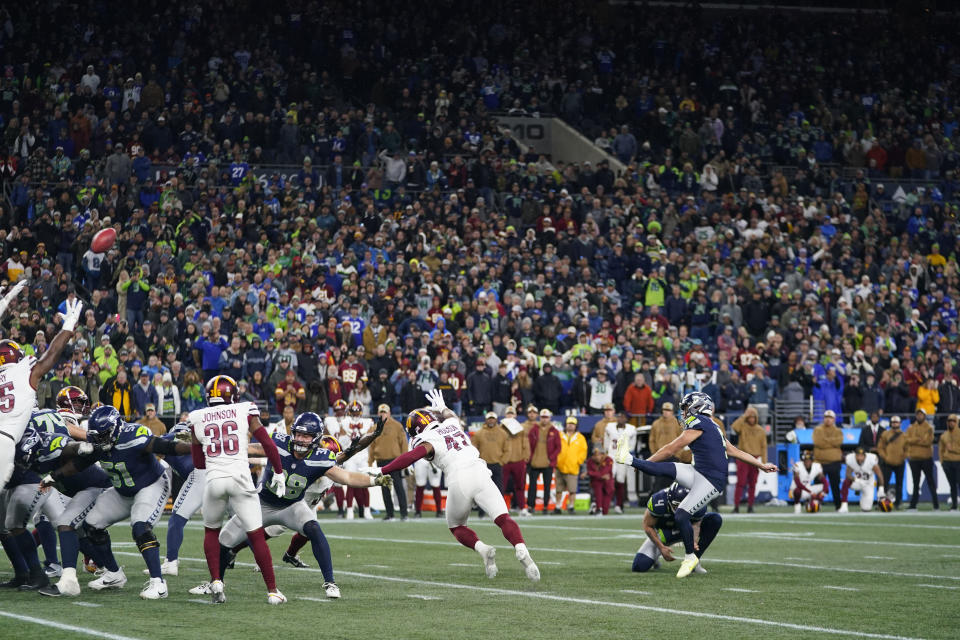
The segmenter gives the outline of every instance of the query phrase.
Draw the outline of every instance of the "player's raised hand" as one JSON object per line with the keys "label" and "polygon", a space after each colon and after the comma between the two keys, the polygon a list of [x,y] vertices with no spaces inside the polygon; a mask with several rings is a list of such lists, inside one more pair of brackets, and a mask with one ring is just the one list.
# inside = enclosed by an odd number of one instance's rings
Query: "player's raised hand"
{"label": "player's raised hand", "polygon": [[285,492],[286,478],[285,471],[280,473],[274,473],[269,483],[268,489],[277,496],[283,496]]}
{"label": "player's raised hand", "polygon": [[27,285],[27,280],[24,278],[18,281],[0,300],[0,318],[4,313],[9,305]]}
{"label": "player's raised hand", "polygon": [[386,417],[380,416],[377,420],[373,434],[375,437],[379,437],[383,432],[384,426],[386,421]]}
{"label": "player's raised hand", "polygon": [[393,481],[390,475],[377,474],[374,478],[373,486],[379,486],[388,488],[388,489],[392,487]]}
{"label": "player's raised hand", "polygon": [[442,411],[447,408],[444,401],[442,393],[439,389],[434,389],[426,393],[427,400],[430,402],[431,409],[438,411]]}
{"label": "player's raised hand", "polygon": [[82,311],[83,303],[78,299],[74,299],[71,303],[70,299],[66,301],[66,311],[63,315],[63,323],[62,330],[67,331],[73,331],[76,327]]}

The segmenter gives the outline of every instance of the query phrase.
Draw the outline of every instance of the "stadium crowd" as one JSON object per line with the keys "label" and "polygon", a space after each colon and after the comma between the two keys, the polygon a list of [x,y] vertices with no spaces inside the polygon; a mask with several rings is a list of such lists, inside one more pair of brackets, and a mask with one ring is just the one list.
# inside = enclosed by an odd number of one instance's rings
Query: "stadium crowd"
{"label": "stadium crowd", "polygon": [[[574,1],[512,10],[509,4],[277,3],[275,11],[205,2],[170,5],[106,2],[5,6],[0,15],[3,212],[0,257],[7,281],[28,277],[32,286],[3,333],[42,353],[57,324],[52,311],[76,294],[90,303],[80,343],[41,388],[41,407],[65,384],[75,384],[134,420],[152,415],[168,422],[203,402],[203,383],[218,372],[232,375],[264,412],[327,411],[339,399],[406,412],[424,403],[424,392],[440,387],[455,410],[473,417],[514,408],[601,415],[607,405],[644,424],[689,390],[704,390],[731,420],[756,405],[765,423],[773,400],[817,399],[815,415],[911,416],[921,408],[943,429],[946,414],[960,412],[957,245],[957,56],[949,20],[932,25],[872,18],[727,19],[599,5],[592,14]],[[607,162],[562,164],[515,143],[495,125],[495,112],[563,116],[628,167],[617,175]],[[104,255],[88,250],[92,235],[108,225],[118,230],[118,244]],[[538,31],[538,15],[552,14],[550,32]]]}

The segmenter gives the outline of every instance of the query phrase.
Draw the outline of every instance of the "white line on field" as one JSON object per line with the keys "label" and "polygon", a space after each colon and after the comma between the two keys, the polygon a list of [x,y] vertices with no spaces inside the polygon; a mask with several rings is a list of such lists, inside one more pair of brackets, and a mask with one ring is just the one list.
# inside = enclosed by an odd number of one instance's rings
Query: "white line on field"
{"label": "white line on field", "polygon": [[893,560],[897,559],[895,557],[885,556],[878,556],[868,555],[863,557],[866,559],[885,560]]}
{"label": "white line on field", "polygon": [[0,616],[48,627],[109,640],[137,640],[131,637],[119,635],[84,627],[61,623],[50,620],[12,613],[4,611],[0,611]]}
{"label": "white line on field", "polygon": [[619,590],[623,593],[633,594],[640,595],[650,595],[650,592],[646,591],[626,589]]}
{"label": "white line on field", "polygon": [[[344,571],[340,571],[340,575],[347,575],[359,578],[416,585],[423,587],[434,587],[463,590],[568,603],[605,606],[616,608],[647,611],[685,617],[709,619],[804,631],[809,631],[832,635],[853,636],[881,640],[918,640],[910,637],[822,627],[705,612],[680,610],[630,603],[616,602],[564,596],[547,593],[484,587],[454,583]],[[206,559],[181,557],[181,561],[206,562]],[[319,569],[307,568],[300,571],[320,573]],[[237,562],[237,566],[255,566],[251,563],[243,563]]]}
{"label": "white line on field", "polygon": [[960,589],[960,587],[954,586],[941,585],[925,584],[919,584],[916,586],[922,587],[940,589],[952,590],[956,590]]}
{"label": "white line on field", "polygon": [[756,590],[740,588],[723,588],[722,590],[731,592],[744,593],[757,593],[758,591]]}
{"label": "white line on field", "polygon": [[843,591],[859,591],[859,589],[850,587],[838,586],[827,585],[822,588],[834,590]]}
{"label": "white line on field", "polygon": [[473,568],[477,566],[478,565],[466,563],[450,563],[449,566],[462,567],[468,567]]}
{"label": "white line on field", "polygon": [[391,567],[387,565],[375,564],[365,564],[361,566],[374,568],[387,569],[391,568]]}
{"label": "white line on field", "polygon": [[326,598],[319,598],[304,596],[297,596],[296,599],[310,601],[312,602],[325,603],[329,602],[330,600]]}
{"label": "white line on field", "polygon": [[800,557],[794,557],[790,556],[792,557],[784,557],[783,559],[787,560],[796,561],[802,561],[806,560],[806,558]]}
{"label": "white line on field", "polygon": [[439,597],[417,594],[408,594],[407,597],[412,598],[424,600],[443,600]]}
{"label": "white line on field", "polygon": [[211,600],[207,600],[196,598],[192,598],[194,599],[187,599],[187,602],[196,603],[198,604],[209,605],[213,604]]}
{"label": "white line on field", "polygon": [[[711,556],[709,562],[733,564],[786,567],[814,570],[900,577],[928,578],[932,579],[955,580],[960,581],[960,576],[948,576],[933,574],[912,573],[813,565],[798,562],[794,563],[772,562],[751,560],[729,559],[716,558]],[[452,541],[437,541],[406,539],[394,539],[375,537],[368,537],[346,536],[327,534],[327,539],[338,539],[360,541],[384,542],[404,544],[420,544],[454,546],[460,546],[460,543]],[[611,551],[587,550],[579,550],[536,547],[529,550],[537,552],[608,556],[624,558],[631,558],[636,554]],[[114,555],[126,553],[120,552]],[[129,553],[128,555],[140,555]]]}
{"label": "white line on field", "polygon": [[897,547],[951,549],[960,549],[960,545],[952,545],[929,543],[895,542],[885,541],[875,541],[852,539],[842,539],[811,537],[802,537],[786,536],[778,537],[764,533],[765,534],[757,534],[745,532],[736,534],[738,538],[774,539],[782,541],[788,541],[792,543],[803,543],[807,542],[814,543],[854,544],[871,545],[878,545],[888,547]]}
{"label": "white line on field", "polygon": [[563,566],[567,563],[557,562],[544,561],[540,561],[536,564],[541,565],[552,565]]}
{"label": "white line on field", "polygon": [[103,605],[95,603],[85,602],[79,602],[75,601],[70,604],[72,604],[76,606],[78,606],[94,608],[103,606]]}

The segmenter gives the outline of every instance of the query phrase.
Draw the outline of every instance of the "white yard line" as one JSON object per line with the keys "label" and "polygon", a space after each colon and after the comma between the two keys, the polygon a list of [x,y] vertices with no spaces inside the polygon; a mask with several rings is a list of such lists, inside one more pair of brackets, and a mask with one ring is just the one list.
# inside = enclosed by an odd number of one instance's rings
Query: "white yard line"
{"label": "white yard line", "polygon": [[915,586],[921,587],[938,589],[953,590],[960,590],[960,587],[954,586],[941,585],[925,584],[918,584]]}
{"label": "white yard line", "polygon": [[439,597],[417,594],[408,594],[407,597],[417,599],[434,601],[443,599]]}
{"label": "white yard line", "polygon": [[878,556],[868,555],[863,557],[866,559],[881,560],[893,560],[897,559],[895,557],[885,556]]}
{"label": "white yard line", "polygon": [[450,563],[449,566],[474,568],[478,566],[479,565],[474,564],[462,563]]}
{"label": "white yard line", "polygon": [[361,566],[374,568],[385,569],[390,569],[391,567],[387,565],[375,564],[365,564]]}
{"label": "white yard line", "polygon": [[296,599],[320,603],[326,603],[331,601],[327,598],[319,598],[303,596],[297,596]]}
{"label": "white yard line", "polygon": [[70,603],[75,606],[79,606],[86,607],[95,608],[103,606],[102,604],[93,603],[89,602],[81,602],[75,601]]}
{"label": "white yard line", "polygon": [[857,588],[848,587],[827,585],[822,588],[841,591],[848,591],[855,592],[861,590]]}
{"label": "white yard line", "polygon": [[745,532],[734,534],[739,538],[749,538],[796,542],[844,544],[871,545],[890,547],[926,548],[947,549],[960,549],[960,545],[953,545],[929,543],[896,542],[884,541],[875,541],[855,539],[844,539],[809,537],[800,537],[785,535],[781,537],[767,533],[754,533]]}
{"label": "white yard line", "polygon": [[[834,572],[839,572],[898,577],[908,577],[951,580],[960,581],[960,576],[946,576],[942,575],[913,573],[813,565],[798,562],[794,563],[773,562],[718,558],[710,556],[708,560],[712,563],[718,563],[786,567]],[[439,541],[369,537],[345,536],[326,534],[327,539],[337,539],[361,541],[383,542],[403,544],[417,544],[455,546],[461,546],[459,542],[449,541]],[[624,558],[632,558],[636,553],[608,551],[563,549],[553,548],[533,547],[529,551],[536,552],[608,556]],[[119,551],[116,555],[124,553]]]}
{"label": "white yard line", "polygon": [[207,600],[196,598],[191,598],[193,599],[188,599],[185,601],[192,603],[202,604],[205,605],[209,605],[213,604],[211,600]]}
{"label": "white yard line", "polygon": [[647,591],[636,590],[626,589],[619,590],[623,593],[633,594],[640,595],[651,595],[651,593]]}
{"label": "white yard line", "polygon": [[758,593],[758,591],[756,590],[740,588],[724,588],[721,590],[725,591],[741,593]]}
{"label": "white yard line", "polygon": [[136,640],[135,638],[114,634],[85,627],[67,624],[45,619],[8,612],[4,611],[0,611],[0,616],[48,627],[64,631],[68,631],[89,636],[109,640]]}
{"label": "white yard line", "polygon": [[[810,632],[833,635],[850,636],[880,640],[916,640],[908,637],[887,634],[871,633],[855,630],[846,630],[752,618],[705,612],[679,610],[632,603],[617,602],[565,596],[541,592],[482,587],[470,585],[364,573],[348,571],[339,571],[338,573],[364,579],[416,585],[422,587],[433,587],[462,590],[567,603],[646,611],[684,617],[707,619]],[[184,560],[205,563],[205,559],[180,557]],[[320,569],[308,568],[300,571],[320,573]],[[254,566],[250,563],[238,563],[237,566]]]}

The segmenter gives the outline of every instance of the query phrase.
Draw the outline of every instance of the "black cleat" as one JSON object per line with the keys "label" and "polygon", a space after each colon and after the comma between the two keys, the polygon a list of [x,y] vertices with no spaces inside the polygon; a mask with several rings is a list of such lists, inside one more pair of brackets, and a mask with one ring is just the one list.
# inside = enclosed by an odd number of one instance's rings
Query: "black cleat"
{"label": "black cleat", "polygon": [[28,581],[29,576],[25,574],[20,574],[15,576],[7,582],[0,583],[0,588],[11,589],[16,589]]}
{"label": "black cleat", "polygon": [[35,571],[32,571],[28,580],[19,586],[17,590],[24,591],[35,591],[50,585],[49,579],[42,567]]}
{"label": "black cleat", "polygon": [[296,568],[309,568],[309,565],[305,563],[297,556],[292,556],[285,551],[282,557],[283,562],[287,563],[291,565]]}

